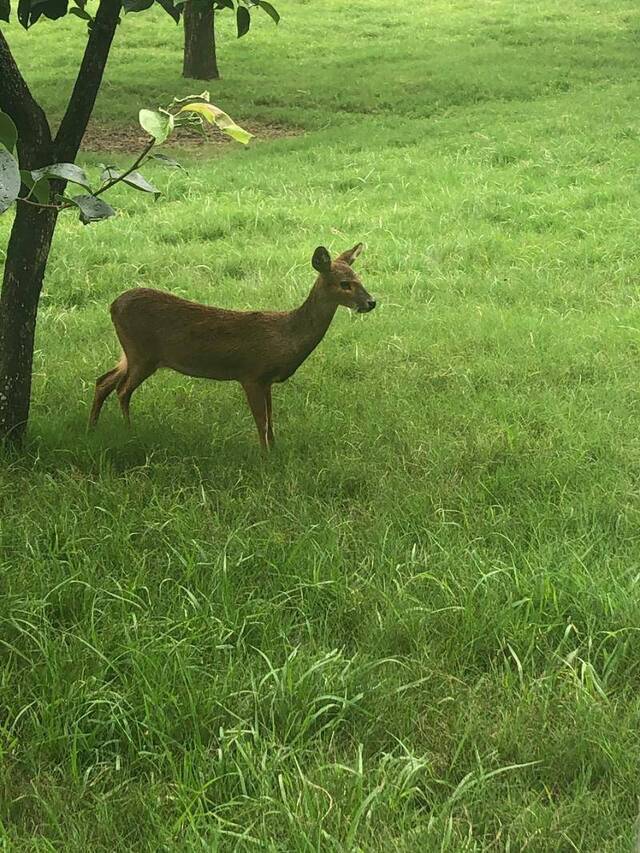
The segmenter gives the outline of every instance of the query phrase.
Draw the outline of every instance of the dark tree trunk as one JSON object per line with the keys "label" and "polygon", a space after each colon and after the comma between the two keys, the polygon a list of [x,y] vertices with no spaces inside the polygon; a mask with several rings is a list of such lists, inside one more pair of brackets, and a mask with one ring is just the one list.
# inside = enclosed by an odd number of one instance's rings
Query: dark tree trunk
{"label": "dark tree trunk", "polygon": [[212,6],[191,0],[187,0],[184,9],[184,47],[183,76],[188,78],[205,80],[216,79],[220,76],[217,64],[215,38],[214,19],[214,12]]}
{"label": "dark tree trunk", "polygon": [[58,211],[20,204],[17,210],[8,246],[0,304],[0,436],[16,444],[21,442],[29,415],[33,355],[38,304]]}
{"label": "dark tree trunk", "polygon": [[[56,220],[56,210],[42,209],[23,203],[18,205],[7,248],[0,302],[0,441],[5,440],[19,444],[24,434],[29,411],[35,326],[39,296]],[[18,152],[21,168],[29,170],[51,164],[54,156],[50,128],[44,112],[33,98],[13,59],[6,41],[0,32],[0,109],[11,115],[18,129]]]}
{"label": "dark tree trunk", "polygon": [[55,139],[56,155],[60,162],[72,162],[77,154],[95,103],[119,19],[121,8],[121,0],[101,0],[99,4],[70,99]]}
{"label": "dark tree trunk", "polygon": [[[25,433],[30,405],[33,354],[38,304],[58,211],[18,202],[7,250],[0,302],[0,440],[20,444]],[[21,168],[30,170],[57,162],[74,160],[87,125],[100,85],[121,9],[121,0],[101,0],[88,41],[75,85],[55,141],[53,141],[45,114],[32,96],[12,57],[8,44],[0,31],[0,108],[12,117],[18,129],[18,152]],[[64,190],[64,181],[54,188],[60,192]]]}

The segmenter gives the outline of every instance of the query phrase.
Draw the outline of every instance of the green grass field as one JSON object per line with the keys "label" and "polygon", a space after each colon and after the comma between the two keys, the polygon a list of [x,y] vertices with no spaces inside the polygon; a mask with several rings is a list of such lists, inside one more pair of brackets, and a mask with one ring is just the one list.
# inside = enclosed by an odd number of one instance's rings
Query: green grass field
{"label": "green grass field", "polygon": [[[0,829],[6,851],[540,851],[631,851],[640,790],[640,498],[639,307],[640,11],[635,2],[455,0],[404,5],[281,0],[278,29],[264,16],[244,41],[234,42],[231,21],[221,16],[220,60],[224,79],[211,85],[212,99],[241,122],[290,127],[299,135],[183,152],[188,175],[150,167],[145,173],[166,193],[156,204],[129,189],[113,193],[119,216],[86,229],[66,214],[58,231],[41,308],[28,453],[7,459],[0,475]],[[339,312],[323,344],[290,382],[273,390],[277,451],[264,459],[239,387],[158,374],[133,397],[131,433],[110,399],[96,434],[84,434],[95,379],[118,355],[107,304],[126,287],[148,285],[221,306],[286,309],[302,301],[314,279],[309,257],[320,242],[339,252],[361,239],[368,244],[357,269],[380,306],[365,318]],[[96,126],[113,133],[135,121],[136,111],[203,88],[181,78],[180,33],[167,15],[125,18],[96,110]],[[51,111],[59,116],[84,39],[84,25],[75,18],[21,32],[16,23],[4,28],[28,79]],[[109,155],[87,152],[89,170]],[[11,223],[2,217],[0,248]]]}

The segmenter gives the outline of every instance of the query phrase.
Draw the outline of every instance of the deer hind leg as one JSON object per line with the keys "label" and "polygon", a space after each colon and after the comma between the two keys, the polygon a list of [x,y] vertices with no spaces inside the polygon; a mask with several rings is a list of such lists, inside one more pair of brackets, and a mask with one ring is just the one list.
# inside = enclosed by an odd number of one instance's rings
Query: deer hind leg
{"label": "deer hind leg", "polygon": [[98,378],[96,382],[94,399],[89,418],[89,428],[95,427],[97,423],[102,407],[106,399],[115,389],[121,380],[126,376],[127,368],[126,358],[123,356],[118,365]]}
{"label": "deer hind leg", "polygon": [[130,417],[129,406],[131,397],[134,391],[157,370],[157,364],[146,362],[135,362],[129,361],[129,367],[126,375],[120,379],[117,389],[117,392],[122,412],[127,424],[130,425]]}
{"label": "deer hind leg", "polygon": [[269,386],[259,383],[245,383],[243,387],[256,424],[261,445],[264,450],[269,450],[270,446],[268,412],[268,404]]}

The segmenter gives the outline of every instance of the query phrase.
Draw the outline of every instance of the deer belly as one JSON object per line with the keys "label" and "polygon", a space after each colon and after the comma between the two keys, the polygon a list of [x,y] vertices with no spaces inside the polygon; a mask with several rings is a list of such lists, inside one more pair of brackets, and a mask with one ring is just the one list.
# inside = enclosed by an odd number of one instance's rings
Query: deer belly
{"label": "deer belly", "polygon": [[270,379],[271,382],[276,383],[283,383],[288,379],[295,373],[295,369],[293,370],[288,370],[283,372],[279,372]]}
{"label": "deer belly", "polygon": [[195,361],[184,360],[176,361],[173,360],[162,365],[179,373],[196,378],[202,378],[222,381],[231,380],[238,378],[238,365],[229,360],[218,360],[214,363],[199,363]]}
{"label": "deer belly", "polygon": [[285,381],[295,374],[301,363],[297,358],[296,361],[290,363],[274,372],[271,381],[275,383],[281,383]]}

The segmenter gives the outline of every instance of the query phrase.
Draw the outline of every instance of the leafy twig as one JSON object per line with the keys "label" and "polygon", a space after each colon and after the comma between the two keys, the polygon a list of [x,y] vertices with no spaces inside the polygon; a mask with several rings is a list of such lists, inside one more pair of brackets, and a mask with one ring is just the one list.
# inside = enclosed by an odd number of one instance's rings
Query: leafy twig
{"label": "leafy twig", "polygon": [[152,138],[140,155],[131,166],[131,167],[117,177],[108,182],[93,194],[95,196],[99,196],[117,183],[122,181],[140,166],[157,141]]}
{"label": "leafy twig", "polygon": [[[131,166],[117,177],[110,180],[102,186],[92,195],[96,197],[110,189],[116,184],[121,182],[140,166],[155,144],[156,140],[152,138],[147,144],[144,149]],[[18,197],[18,201],[37,207],[53,209],[60,211],[66,209],[77,206],[71,202],[66,201],[60,204],[52,204],[41,202],[32,201],[30,198],[32,190],[31,189],[26,197]]]}

